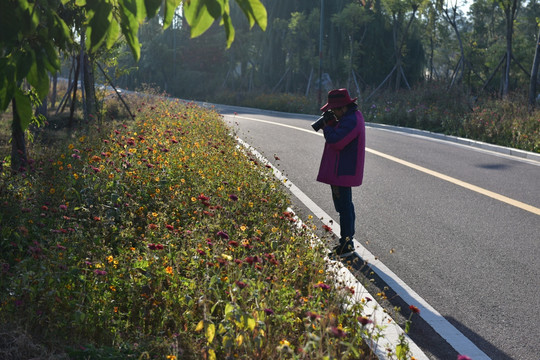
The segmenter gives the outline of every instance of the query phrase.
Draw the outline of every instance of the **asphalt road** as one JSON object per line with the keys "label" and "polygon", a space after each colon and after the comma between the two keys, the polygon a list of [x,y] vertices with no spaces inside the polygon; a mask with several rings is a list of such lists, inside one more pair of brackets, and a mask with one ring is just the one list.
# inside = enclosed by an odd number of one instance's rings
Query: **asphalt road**
{"label": "asphalt road", "polygon": [[[357,214],[356,239],[467,338],[491,359],[511,359],[540,360],[540,186],[540,162],[512,157],[440,140],[372,127],[367,124],[367,148],[364,184],[352,191]],[[324,142],[323,137],[313,131],[309,125],[316,117],[219,106],[220,110],[240,138],[257,149],[300,189],[335,220],[340,219],[333,208],[329,186],[315,182]],[[420,322],[411,336],[430,358],[455,359],[456,352],[425,323]],[[476,186],[468,189],[459,181]]]}

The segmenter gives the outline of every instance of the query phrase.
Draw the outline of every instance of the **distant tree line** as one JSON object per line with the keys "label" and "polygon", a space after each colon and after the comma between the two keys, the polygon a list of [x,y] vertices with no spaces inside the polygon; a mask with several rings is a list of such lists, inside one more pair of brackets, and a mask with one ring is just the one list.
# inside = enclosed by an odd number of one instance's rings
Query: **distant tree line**
{"label": "distant tree line", "polygon": [[[382,91],[411,88],[427,82],[441,82],[450,88],[460,86],[466,93],[476,96],[486,92],[504,97],[511,91],[528,91],[532,106],[536,97],[538,85],[540,3],[536,0],[473,0],[467,14],[463,13],[461,0],[339,0],[325,1],[303,0],[287,1],[263,0],[268,14],[267,30],[251,29],[236,3],[231,4],[231,18],[235,21],[236,39],[230,48],[226,49],[222,31],[217,24],[200,37],[190,39],[190,32],[181,11],[176,13],[171,27],[163,31],[158,16],[140,28],[141,58],[137,64],[119,48],[119,54],[109,57],[113,62],[109,70],[114,71],[120,86],[135,88],[144,83],[153,84],[173,95],[187,98],[210,99],[220,93],[240,93],[248,92],[267,93],[284,92],[316,96],[321,78],[324,93],[331,87],[348,87],[354,94],[366,99]],[[322,48],[319,40],[322,28]]]}

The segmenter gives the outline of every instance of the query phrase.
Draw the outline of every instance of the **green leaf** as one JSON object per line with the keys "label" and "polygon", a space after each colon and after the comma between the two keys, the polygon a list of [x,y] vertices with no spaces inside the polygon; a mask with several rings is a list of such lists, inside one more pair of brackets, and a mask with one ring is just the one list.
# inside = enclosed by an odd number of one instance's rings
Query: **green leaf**
{"label": "green leaf", "polygon": [[21,80],[28,76],[33,63],[35,62],[35,56],[32,50],[26,51],[22,50],[14,59],[16,63],[16,79]]}
{"label": "green leaf", "polygon": [[121,31],[120,24],[114,19],[113,18],[108,32],[106,46],[108,49],[112,47],[116,42],[119,38]]}
{"label": "green leaf", "polygon": [[10,83],[4,78],[0,78],[0,112],[2,112],[6,110],[11,100],[12,96],[11,91],[12,93],[12,89],[11,83]]}
{"label": "green leaf", "polygon": [[267,14],[266,10],[264,6],[260,0],[236,0],[236,1],[248,19],[251,28],[256,22],[260,26],[262,30],[265,30],[267,26]]}
{"label": "green leaf", "polygon": [[119,3],[123,10],[129,12],[136,20],[139,24],[143,22],[146,17],[146,7],[143,0],[120,0]]}
{"label": "green leaf", "polygon": [[208,342],[209,344],[212,343],[213,340],[215,335],[215,325],[212,323],[211,323],[207,326],[205,334]]}
{"label": "green leaf", "polygon": [[396,346],[396,355],[397,359],[402,360],[406,359],[407,349],[407,347],[401,344],[400,344]]}
{"label": "green leaf", "polygon": [[165,29],[169,27],[172,22],[175,12],[177,8],[183,0],[165,0],[164,15],[164,19],[163,28]]}
{"label": "green leaf", "polygon": [[250,317],[249,316],[246,320],[246,324],[248,329],[249,328],[252,332],[255,329],[256,323],[255,319],[254,319]]}
{"label": "green leaf", "polygon": [[135,15],[125,8],[121,7],[120,15],[121,17],[121,24],[120,22],[122,32],[134,56],[136,61],[138,61],[140,57],[140,44],[138,38],[138,32],[139,24]]}
{"label": "green leaf", "polygon": [[147,17],[150,18],[154,17],[157,13],[162,2],[162,0],[144,0],[145,7],[146,9]]}
{"label": "green leaf", "polygon": [[234,305],[230,304],[232,303],[227,303],[225,307],[225,315],[226,315],[234,310]]}
{"label": "green leaf", "polygon": [[21,127],[23,131],[26,130],[32,119],[32,108],[30,98],[26,95],[18,88],[15,91],[14,96],[16,103],[17,114],[19,115]]}
{"label": "green leaf", "polygon": [[228,14],[224,14],[223,17],[223,23],[225,28],[227,49],[228,47],[229,49],[231,45],[234,40],[235,36],[235,31],[230,17]]}
{"label": "green leaf", "polygon": [[43,99],[47,95],[49,88],[49,79],[43,57],[43,53],[36,53],[37,59],[32,65],[28,74],[27,79],[31,86],[35,88],[40,99]]}
{"label": "green leaf", "polygon": [[69,28],[63,19],[61,19],[55,12],[54,17],[54,36],[58,39],[62,39],[66,42],[69,43],[72,41],[70,29]]}
{"label": "green leaf", "polygon": [[217,0],[192,0],[184,4],[183,10],[187,21],[191,29],[191,37],[197,37],[204,33],[213,23],[217,19],[223,15],[223,11],[222,4]]}
{"label": "green leaf", "polygon": [[111,24],[112,11],[113,7],[111,3],[100,1],[93,1],[88,6],[87,12],[89,19],[89,23],[87,29],[87,47],[91,53],[96,52],[103,42]]}

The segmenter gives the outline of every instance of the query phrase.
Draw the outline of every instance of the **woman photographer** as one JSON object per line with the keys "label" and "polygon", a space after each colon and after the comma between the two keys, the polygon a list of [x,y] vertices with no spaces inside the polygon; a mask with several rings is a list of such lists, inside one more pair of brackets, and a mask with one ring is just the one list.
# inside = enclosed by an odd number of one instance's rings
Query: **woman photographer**
{"label": "woman photographer", "polygon": [[344,257],[354,253],[353,237],[355,233],[355,211],[352,199],[352,192],[351,188],[362,184],[364,168],[365,150],[365,124],[363,116],[355,102],[357,98],[351,99],[347,89],[338,89],[328,92],[328,102],[320,110],[324,112],[331,110],[335,116],[330,120],[325,122],[323,130],[326,141],[318,174],[317,181],[331,185],[333,202],[340,219],[341,234],[338,245],[332,250],[332,254]]}

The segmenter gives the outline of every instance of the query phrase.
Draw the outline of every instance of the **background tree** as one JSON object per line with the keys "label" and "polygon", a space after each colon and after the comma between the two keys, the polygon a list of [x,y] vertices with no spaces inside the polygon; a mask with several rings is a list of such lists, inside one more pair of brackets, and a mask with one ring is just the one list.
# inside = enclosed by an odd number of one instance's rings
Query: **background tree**
{"label": "background tree", "polygon": [[534,110],[536,103],[536,98],[538,78],[538,70],[540,66],[540,25],[539,28],[538,37],[536,43],[536,49],[533,63],[531,73],[529,92],[529,104]]}

